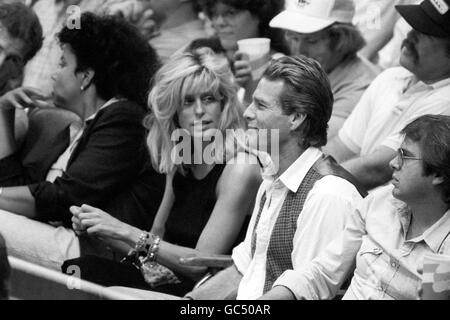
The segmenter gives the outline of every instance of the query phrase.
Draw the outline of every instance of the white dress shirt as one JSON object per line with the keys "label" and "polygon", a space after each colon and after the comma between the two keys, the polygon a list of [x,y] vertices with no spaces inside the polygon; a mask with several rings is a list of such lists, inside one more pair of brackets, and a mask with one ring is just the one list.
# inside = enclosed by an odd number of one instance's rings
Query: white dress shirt
{"label": "white dress shirt", "polygon": [[406,69],[400,67],[387,70],[377,77],[367,90],[339,133],[339,137],[346,146],[360,157],[373,153],[378,147],[383,146],[396,150],[400,147],[404,139],[400,133],[408,124],[421,116],[429,114],[437,114],[450,115],[450,78],[428,85],[418,79]]}
{"label": "white dress shirt", "polygon": [[[233,259],[238,271],[244,275],[240,285],[238,295],[238,300],[251,300],[261,297],[263,293],[266,275],[266,255],[274,226],[280,213],[288,191],[296,193],[305,177],[311,168],[322,156],[322,152],[315,148],[310,148],[276,180],[263,174],[264,179],[257,196],[255,208],[247,233],[245,241],[233,250]],[[362,198],[354,186],[344,179],[334,176],[327,176],[317,181],[308,195],[301,213],[297,221],[297,230],[293,240],[294,246],[292,257],[294,269],[301,268],[317,256],[328,244],[332,240],[338,236],[344,228],[348,216],[354,210],[357,204]],[[266,193],[266,201],[257,228],[257,241],[255,255],[251,257],[251,244],[257,216],[259,212],[261,199]]]}

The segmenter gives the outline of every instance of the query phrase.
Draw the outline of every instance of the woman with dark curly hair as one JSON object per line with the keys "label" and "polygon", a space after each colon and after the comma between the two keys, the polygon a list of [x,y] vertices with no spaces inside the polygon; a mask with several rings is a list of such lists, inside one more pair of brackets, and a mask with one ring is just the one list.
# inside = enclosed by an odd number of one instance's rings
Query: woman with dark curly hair
{"label": "woman with dark curly hair", "polygon": [[[71,225],[70,206],[90,203],[106,210],[119,219],[132,225],[150,228],[161,199],[164,188],[164,177],[156,173],[152,168],[146,145],[146,131],[142,123],[147,112],[146,99],[152,77],[158,67],[157,56],[135,28],[120,18],[97,16],[91,13],[84,13],[81,17],[81,29],[64,27],[58,36],[63,51],[58,69],[53,76],[53,101],[56,107],[71,111],[82,119],[80,126],[74,123],[58,134],[49,149],[41,151],[46,154],[32,166],[25,166],[20,162],[14,141],[13,124],[0,127],[0,145],[9,150],[0,161],[0,211],[0,230],[10,245],[10,254],[57,270],[65,259],[77,257],[85,253],[96,254],[105,253],[99,241],[85,237],[78,237],[73,230],[63,227]],[[0,98],[0,109],[33,108],[46,106],[45,97],[33,88],[19,88]],[[57,227],[40,222],[60,222]],[[7,122],[12,124],[12,119],[0,119]]]}
{"label": "woman with dark curly hair", "polygon": [[250,65],[242,52],[238,52],[238,47],[237,42],[243,39],[264,37],[271,39],[271,43],[272,53],[287,53],[282,31],[270,28],[269,24],[272,18],[282,11],[284,7],[284,0],[201,0],[200,2],[206,14],[211,20],[214,29],[234,68],[235,76],[240,86],[246,89],[246,100],[248,102],[254,90],[255,85],[259,79],[252,79]]}

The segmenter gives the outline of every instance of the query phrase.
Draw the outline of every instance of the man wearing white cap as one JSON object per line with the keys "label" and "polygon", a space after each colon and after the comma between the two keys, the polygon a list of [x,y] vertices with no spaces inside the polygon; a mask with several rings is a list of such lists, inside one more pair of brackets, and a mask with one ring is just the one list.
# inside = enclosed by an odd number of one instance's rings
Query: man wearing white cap
{"label": "man wearing white cap", "polygon": [[450,114],[450,0],[425,0],[419,5],[403,5],[395,7],[413,29],[408,35],[402,46],[400,61],[402,67],[389,69],[378,77],[364,94],[361,100],[336,137],[328,144],[326,151],[335,157],[348,170],[355,176],[369,189],[377,187],[386,183],[391,179],[392,173],[389,163],[396,155],[396,151],[400,146],[403,138],[400,133],[401,129],[415,119],[425,114]]}
{"label": "man wearing white cap", "polygon": [[286,0],[286,9],[271,21],[270,26],[274,28],[280,28],[286,30],[285,37],[288,43],[292,55],[302,54],[318,61],[328,74],[335,100],[333,110],[333,114],[329,124],[329,138],[334,137],[359,101],[364,92],[376,76],[377,72],[374,66],[366,60],[357,56],[357,52],[365,46],[365,41],[358,29],[352,23],[355,11],[355,6],[353,0]]}

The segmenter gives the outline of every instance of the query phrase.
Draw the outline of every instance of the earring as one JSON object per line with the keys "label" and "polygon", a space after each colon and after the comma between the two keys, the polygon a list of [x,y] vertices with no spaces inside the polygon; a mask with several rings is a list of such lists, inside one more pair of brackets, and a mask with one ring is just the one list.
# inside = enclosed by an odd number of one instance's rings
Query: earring
{"label": "earring", "polygon": [[84,88],[86,87],[82,86],[80,87],[81,91],[84,91],[86,89]]}

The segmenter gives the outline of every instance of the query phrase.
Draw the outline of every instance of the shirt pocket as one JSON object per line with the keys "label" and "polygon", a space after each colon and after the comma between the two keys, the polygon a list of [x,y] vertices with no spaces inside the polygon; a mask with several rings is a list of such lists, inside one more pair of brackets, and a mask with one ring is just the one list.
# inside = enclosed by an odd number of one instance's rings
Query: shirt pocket
{"label": "shirt pocket", "polygon": [[384,250],[375,244],[367,238],[364,238],[357,256],[357,270],[361,271],[366,276],[370,276],[375,274],[377,269],[383,266],[383,261],[382,257],[384,253]]}

